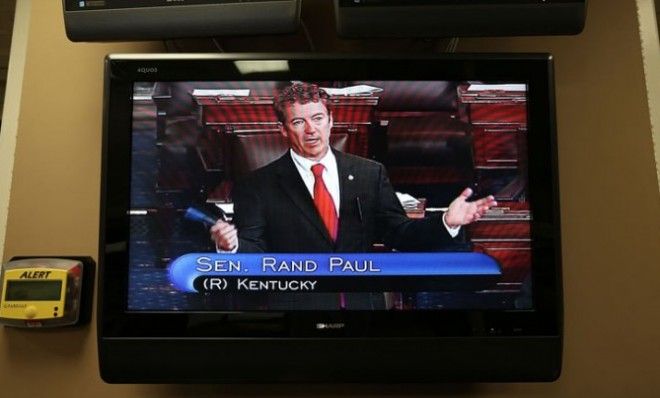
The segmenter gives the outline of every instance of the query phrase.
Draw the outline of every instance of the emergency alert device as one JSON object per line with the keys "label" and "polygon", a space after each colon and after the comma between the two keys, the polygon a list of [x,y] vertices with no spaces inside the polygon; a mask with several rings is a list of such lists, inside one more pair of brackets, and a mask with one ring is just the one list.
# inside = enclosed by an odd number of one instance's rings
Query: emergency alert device
{"label": "emergency alert device", "polygon": [[94,272],[94,261],[88,257],[54,258],[33,258],[15,258],[3,265],[0,275],[0,323],[8,326],[23,327],[51,327],[75,325],[89,321],[91,309],[91,295]]}

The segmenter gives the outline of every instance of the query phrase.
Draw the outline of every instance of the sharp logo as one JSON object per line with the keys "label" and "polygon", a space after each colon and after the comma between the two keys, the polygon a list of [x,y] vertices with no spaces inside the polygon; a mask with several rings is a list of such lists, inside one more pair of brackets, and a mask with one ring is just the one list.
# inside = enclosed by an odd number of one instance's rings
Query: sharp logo
{"label": "sharp logo", "polygon": [[154,67],[141,67],[137,69],[138,74],[139,73],[147,74],[152,73],[156,73],[158,70],[158,68]]}
{"label": "sharp logo", "polygon": [[344,323],[317,323],[316,325],[316,329],[322,330],[327,329],[342,329],[346,326],[345,325]]}

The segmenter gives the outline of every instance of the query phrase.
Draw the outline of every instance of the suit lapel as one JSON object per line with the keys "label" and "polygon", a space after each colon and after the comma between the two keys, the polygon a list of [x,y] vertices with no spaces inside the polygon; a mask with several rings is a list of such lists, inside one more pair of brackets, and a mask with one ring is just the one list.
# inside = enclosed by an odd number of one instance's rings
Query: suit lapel
{"label": "suit lapel", "polygon": [[280,186],[304,216],[319,232],[330,244],[334,244],[317,211],[312,198],[309,193],[288,152],[280,159],[277,172]]}
{"label": "suit lapel", "polygon": [[357,173],[355,172],[353,163],[341,152],[333,151],[337,162],[338,174],[339,180],[340,198],[339,225],[338,242],[344,234],[342,234],[343,230],[348,226],[347,222],[355,218],[351,213],[355,210],[353,205],[356,200],[357,190],[358,185],[360,182],[358,179]]}

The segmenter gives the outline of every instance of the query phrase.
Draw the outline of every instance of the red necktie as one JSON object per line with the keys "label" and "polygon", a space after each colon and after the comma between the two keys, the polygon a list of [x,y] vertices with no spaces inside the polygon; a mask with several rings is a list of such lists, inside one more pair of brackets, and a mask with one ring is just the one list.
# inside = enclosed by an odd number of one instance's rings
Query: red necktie
{"label": "red necktie", "polygon": [[311,169],[315,179],[314,186],[314,202],[318,212],[321,217],[328,232],[333,241],[337,239],[338,225],[338,218],[334,202],[323,180],[322,175],[325,168],[322,164],[315,164]]}

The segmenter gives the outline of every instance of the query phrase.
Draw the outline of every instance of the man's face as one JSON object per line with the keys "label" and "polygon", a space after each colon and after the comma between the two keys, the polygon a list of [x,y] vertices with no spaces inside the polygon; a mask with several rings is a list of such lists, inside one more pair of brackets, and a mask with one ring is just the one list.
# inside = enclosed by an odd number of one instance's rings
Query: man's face
{"label": "man's face", "polygon": [[312,160],[320,160],[327,152],[329,148],[329,137],[332,126],[332,118],[324,104],[321,101],[317,102],[309,102],[305,104],[295,103],[286,108],[285,115],[286,117],[281,129],[281,133],[288,139],[291,148],[299,155]]}

